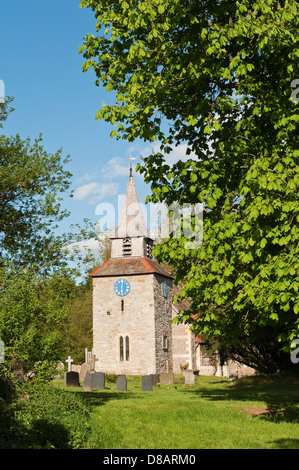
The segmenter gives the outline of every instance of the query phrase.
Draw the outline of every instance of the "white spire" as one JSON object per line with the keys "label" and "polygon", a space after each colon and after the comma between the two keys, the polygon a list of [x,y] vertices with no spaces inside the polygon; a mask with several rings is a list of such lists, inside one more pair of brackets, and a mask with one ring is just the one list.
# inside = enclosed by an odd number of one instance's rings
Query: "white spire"
{"label": "white spire", "polygon": [[[130,175],[128,184],[124,203],[121,212],[118,225],[115,232],[115,237],[118,238],[144,237],[148,237],[149,235],[147,227],[141,208],[136,190],[135,184],[133,178],[132,172],[132,168],[130,165]],[[130,160],[134,159],[131,156]]]}

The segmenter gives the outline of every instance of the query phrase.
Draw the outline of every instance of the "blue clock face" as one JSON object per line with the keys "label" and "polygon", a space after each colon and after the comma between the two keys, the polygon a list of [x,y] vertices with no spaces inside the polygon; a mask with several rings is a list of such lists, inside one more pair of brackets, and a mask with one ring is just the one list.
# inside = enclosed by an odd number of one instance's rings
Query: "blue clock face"
{"label": "blue clock face", "polygon": [[164,281],[163,280],[162,287],[162,292],[164,297],[166,298],[167,296],[168,290],[167,283]]}
{"label": "blue clock face", "polygon": [[125,279],[120,279],[116,281],[114,285],[114,290],[117,295],[122,297],[127,295],[129,293],[130,289],[130,283]]}

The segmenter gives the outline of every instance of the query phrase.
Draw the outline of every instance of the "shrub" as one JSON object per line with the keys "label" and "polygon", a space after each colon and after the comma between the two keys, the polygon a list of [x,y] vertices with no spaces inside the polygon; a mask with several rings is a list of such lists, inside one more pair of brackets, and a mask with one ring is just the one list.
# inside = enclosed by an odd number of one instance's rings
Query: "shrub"
{"label": "shrub", "polygon": [[72,392],[58,389],[50,384],[37,384],[30,387],[28,393],[22,399],[17,402],[15,409],[15,417],[14,426],[11,428],[9,437],[10,447],[19,448],[40,448],[73,449],[82,448],[87,440],[90,429],[89,416],[88,408],[80,395]]}

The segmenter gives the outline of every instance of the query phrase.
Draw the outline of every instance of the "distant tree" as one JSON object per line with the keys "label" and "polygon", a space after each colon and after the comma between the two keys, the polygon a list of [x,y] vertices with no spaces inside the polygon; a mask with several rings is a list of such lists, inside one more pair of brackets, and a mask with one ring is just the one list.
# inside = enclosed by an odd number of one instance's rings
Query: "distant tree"
{"label": "distant tree", "polygon": [[[61,159],[62,150],[53,155],[44,150],[41,137],[32,144],[29,138],[23,142],[19,135],[8,137],[0,134],[0,317],[0,338],[5,344],[5,364],[0,367],[0,374],[14,373],[18,369],[25,371],[46,369],[61,357],[64,331],[70,315],[71,308],[75,300],[76,286],[75,282],[78,269],[71,269],[68,264],[71,258],[67,248],[69,244],[92,235],[88,227],[76,229],[72,232],[58,236],[56,230],[59,224],[69,213],[61,208],[62,194],[68,194],[71,174],[63,167],[69,162],[69,158]],[[9,102],[0,105],[0,120],[5,120],[9,111]]]}
{"label": "distant tree", "polygon": [[[137,138],[160,142],[160,152],[147,157],[139,168],[147,183],[151,183],[152,195],[147,199],[152,202],[204,204],[204,240],[201,248],[185,248],[186,237],[171,236],[155,249],[157,259],[174,265],[177,283],[185,282],[180,296],[191,300],[190,309],[181,313],[180,320],[190,322],[199,311],[193,326],[198,333],[221,340],[228,346],[249,345],[252,337],[259,338],[266,327],[274,349],[289,355],[292,340],[299,336],[299,247],[299,205],[298,197],[299,175],[298,88],[299,26],[298,1],[244,0],[233,2],[229,0],[129,0],[111,1],[81,0],[81,6],[91,8],[95,14],[97,35],[88,34],[80,50],[86,60],[82,70],[94,69],[97,78],[96,85],[101,81],[107,90],[114,93],[116,103],[103,106],[96,115],[114,125],[111,135],[131,141]],[[166,163],[165,155],[182,143],[186,144],[186,161],[181,160],[171,166]],[[286,361],[280,361],[282,369]]]}

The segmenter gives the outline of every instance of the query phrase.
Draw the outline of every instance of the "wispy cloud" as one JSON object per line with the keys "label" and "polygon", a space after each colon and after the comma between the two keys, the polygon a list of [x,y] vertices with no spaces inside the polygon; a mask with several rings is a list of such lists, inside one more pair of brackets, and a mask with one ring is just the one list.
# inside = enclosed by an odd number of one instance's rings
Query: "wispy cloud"
{"label": "wispy cloud", "polygon": [[129,172],[129,162],[127,161],[123,158],[118,157],[114,157],[108,161],[107,166],[102,169],[102,173],[105,177],[110,178],[128,176]]}
{"label": "wispy cloud", "polygon": [[100,201],[106,197],[112,196],[118,194],[118,183],[113,183],[115,182],[107,183],[92,182],[79,186],[74,192],[74,196],[73,196],[75,200],[83,200],[88,199],[88,203],[92,205]]}

